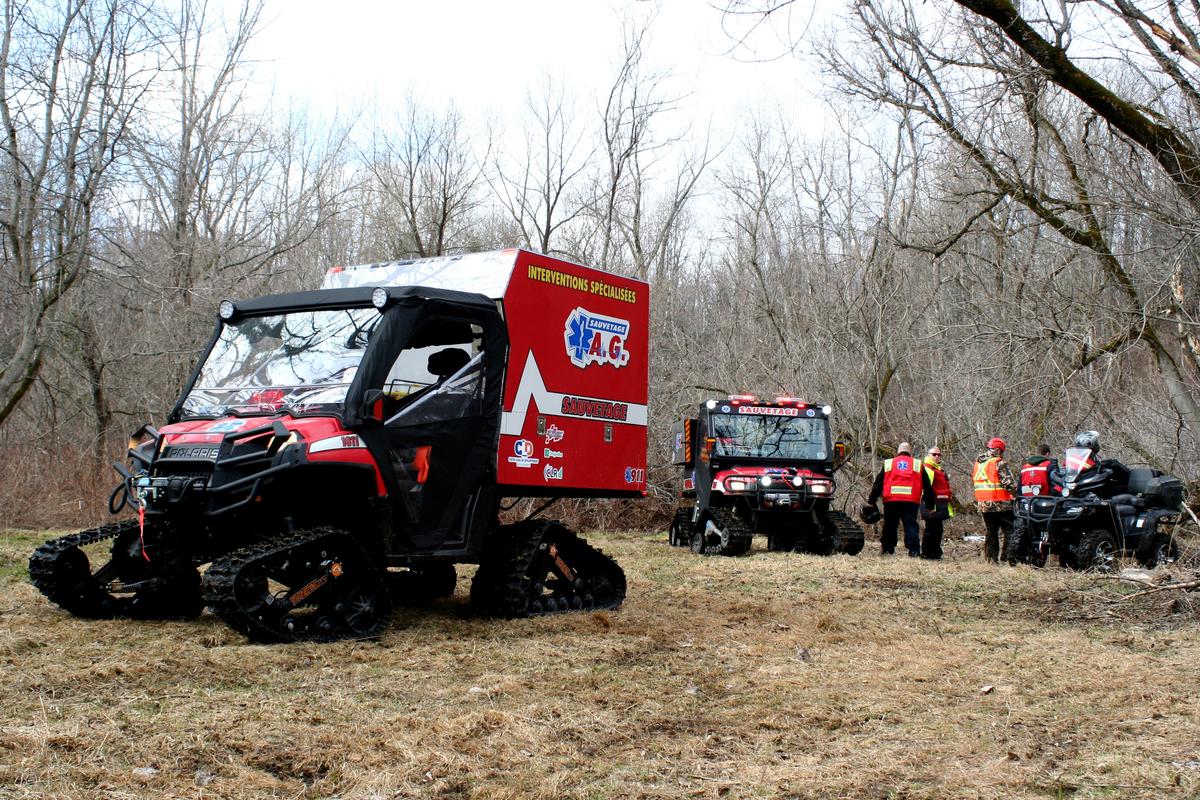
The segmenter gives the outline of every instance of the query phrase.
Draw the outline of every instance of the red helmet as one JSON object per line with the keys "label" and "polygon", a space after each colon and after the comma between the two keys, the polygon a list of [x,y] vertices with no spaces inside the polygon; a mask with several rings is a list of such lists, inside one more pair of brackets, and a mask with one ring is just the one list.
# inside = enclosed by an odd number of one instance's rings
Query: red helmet
{"label": "red helmet", "polygon": [[987,448],[1003,451],[1006,449],[1006,444],[1004,440],[998,437],[992,437],[987,443]]}

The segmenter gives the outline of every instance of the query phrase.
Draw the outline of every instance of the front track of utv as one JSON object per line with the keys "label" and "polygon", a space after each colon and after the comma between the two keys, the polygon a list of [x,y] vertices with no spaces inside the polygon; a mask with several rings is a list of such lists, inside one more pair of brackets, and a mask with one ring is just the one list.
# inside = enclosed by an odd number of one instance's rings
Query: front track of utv
{"label": "front track of utv", "polygon": [[620,606],[626,596],[626,580],[623,570],[610,558],[558,522],[531,520],[499,528],[474,578],[471,589],[471,600],[478,612],[487,615],[514,618],[537,616],[568,611],[614,609]]}
{"label": "front track of utv", "polygon": [[[202,609],[199,574],[188,556],[165,545],[171,538],[162,524],[148,524],[143,531],[136,520],[128,520],[50,540],[37,548],[29,559],[30,582],[52,602],[76,616],[92,619],[124,617],[139,619],[172,619],[196,617]],[[93,545],[108,545],[107,561],[93,571],[91,561],[85,549]]]}
{"label": "front track of utv", "polygon": [[347,533],[333,528],[320,528],[292,534],[235,551],[214,561],[203,576],[204,603],[229,626],[257,642],[329,641],[377,637],[388,627],[392,606],[384,576],[372,563],[359,543]]}

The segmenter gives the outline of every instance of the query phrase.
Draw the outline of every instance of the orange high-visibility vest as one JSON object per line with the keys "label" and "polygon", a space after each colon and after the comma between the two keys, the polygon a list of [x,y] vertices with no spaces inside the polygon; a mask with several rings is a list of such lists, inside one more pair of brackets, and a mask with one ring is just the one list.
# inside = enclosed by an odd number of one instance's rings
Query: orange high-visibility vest
{"label": "orange high-visibility vest", "polygon": [[1013,497],[1012,493],[1000,483],[998,468],[1001,458],[997,456],[989,458],[982,462],[977,462],[973,475],[974,490],[975,498],[978,502],[1011,501]]}

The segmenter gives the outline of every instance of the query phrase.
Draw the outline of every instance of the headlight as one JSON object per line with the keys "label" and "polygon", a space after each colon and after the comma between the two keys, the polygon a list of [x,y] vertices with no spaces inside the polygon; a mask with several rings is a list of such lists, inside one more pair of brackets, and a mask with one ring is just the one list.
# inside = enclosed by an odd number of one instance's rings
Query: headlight
{"label": "headlight", "polygon": [[714,400],[708,400],[706,404],[707,409],[711,410],[716,408],[718,402]]}
{"label": "headlight", "polygon": [[823,414],[827,417],[831,415],[832,409],[830,405],[824,405],[821,410]]}
{"label": "headlight", "polygon": [[1082,513],[1083,509],[1084,508],[1077,506],[1069,508],[1064,512],[1069,515],[1076,515]]}
{"label": "headlight", "polygon": [[218,314],[222,320],[228,322],[232,320],[236,314],[236,305],[230,300],[227,299],[220,302],[218,308]]}
{"label": "headlight", "polygon": [[771,486],[773,482],[772,478],[767,475],[761,476],[761,482],[762,486],[767,487]]}
{"label": "headlight", "polygon": [[798,488],[802,487],[804,484],[804,478],[801,476],[795,476],[792,480],[793,485]]}
{"label": "headlight", "polygon": [[810,485],[810,491],[814,494],[829,494],[831,490],[831,487],[829,483],[821,482],[815,482]]}
{"label": "headlight", "polygon": [[726,482],[727,488],[731,491],[745,491],[752,485],[743,480],[730,480]]}
{"label": "headlight", "polygon": [[377,309],[381,311],[385,308],[390,299],[387,289],[383,287],[377,287],[372,291],[371,298],[372,305]]}

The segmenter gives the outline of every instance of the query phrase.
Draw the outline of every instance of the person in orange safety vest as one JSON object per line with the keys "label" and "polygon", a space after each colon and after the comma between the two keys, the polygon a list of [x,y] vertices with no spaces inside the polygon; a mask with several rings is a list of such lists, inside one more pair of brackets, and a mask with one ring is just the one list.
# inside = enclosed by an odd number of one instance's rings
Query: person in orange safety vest
{"label": "person in orange safety vest", "polygon": [[1013,502],[1017,489],[1011,470],[1003,457],[1007,445],[1000,437],[994,437],[988,441],[986,450],[978,456],[973,473],[974,494],[977,506],[984,519],[986,532],[985,539],[985,560],[998,563],[1000,551],[1000,529],[1004,530],[1006,539],[1012,535],[1014,519]]}
{"label": "person in orange safety vest", "polygon": [[882,497],[884,507],[881,537],[881,553],[887,555],[894,554],[897,538],[897,532],[900,522],[904,525],[906,547],[910,556],[915,557],[920,555],[920,532],[917,514],[922,504],[928,509],[933,508],[933,496],[931,484],[919,461],[912,456],[911,445],[905,441],[898,445],[895,457],[885,460],[867,501],[872,507]]}

